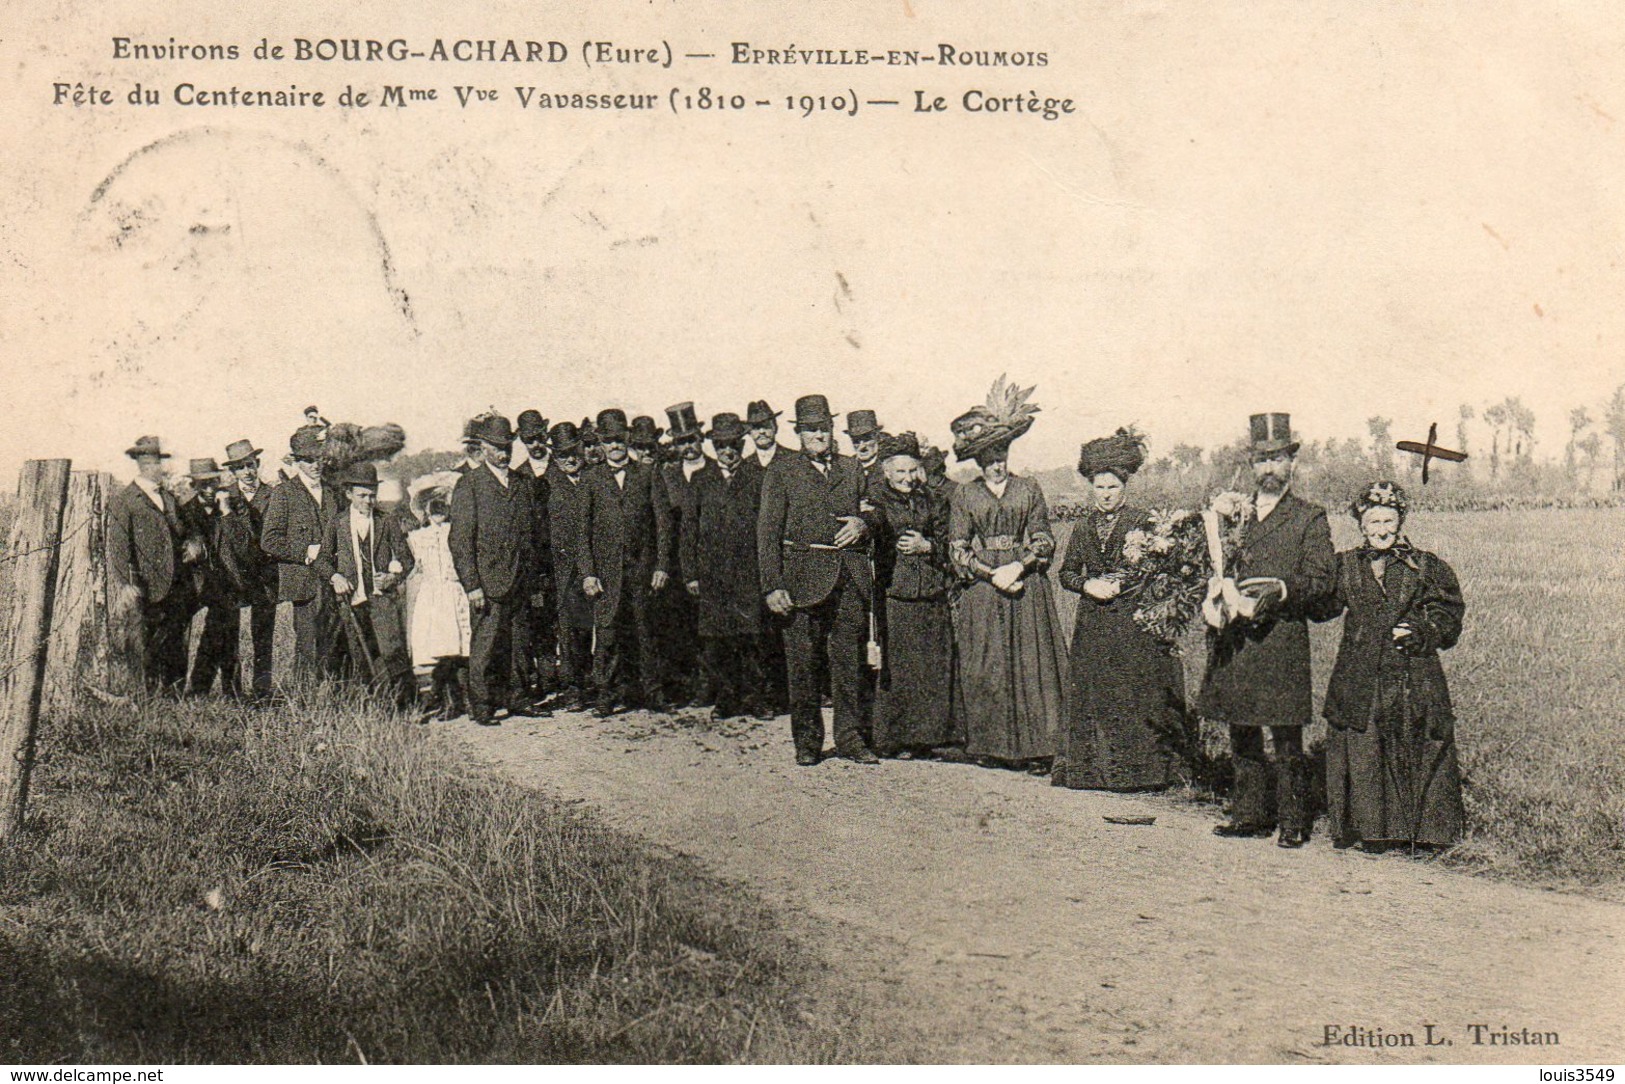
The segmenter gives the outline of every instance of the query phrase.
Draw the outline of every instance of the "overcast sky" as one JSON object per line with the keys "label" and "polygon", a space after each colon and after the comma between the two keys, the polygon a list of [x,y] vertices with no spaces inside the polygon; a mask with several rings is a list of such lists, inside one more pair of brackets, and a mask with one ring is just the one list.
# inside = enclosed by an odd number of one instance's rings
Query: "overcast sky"
{"label": "overcast sky", "polygon": [[[1370,414],[1393,417],[1397,437],[1454,432],[1457,407],[1519,394],[1537,411],[1541,452],[1561,450],[1570,406],[1599,406],[1625,377],[1620,226],[1625,205],[1625,26],[1602,4],[1537,12],[1487,4],[1021,4],[994,22],[977,6],[898,0],[857,25],[730,5],[627,4],[576,18],[494,3],[457,18],[402,17],[380,2],[326,17],[300,2],[254,17],[214,4],[167,3],[161,19],[129,3],[11,7],[0,20],[0,186],[8,213],[0,244],[0,347],[8,378],[0,418],[0,468],[46,454],[127,472],[120,453],[137,434],[159,432],[179,455],[217,455],[239,435],[280,453],[307,402],[335,420],[402,423],[412,448],[452,446],[464,417],[489,406],[574,419],[609,404],[652,414],[687,398],[706,416],[765,396],[780,410],[808,391],[935,438],[1003,372],[1036,388],[1043,414],[1018,451],[1018,469],[1070,463],[1081,440],[1137,422],[1160,455],[1182,440],[1209,445],[1240,437],[1250,411],[1289,410],[1306,437],[1360,435]],[[969,71],[710,67],[640,71],[429,65],[134,64],[110,59],[112,34],[243,43],[320,34],[581,38],[595,36],[727,54],[727,43],[922,47],[941,41],[1048,51],[1045,69]],[[498,105],[419,104],[398,111],[52,107],[57,78],[111,86],[280,86],[481,85],[499,89]],[[773,100],[801,90],[912,100],[913,88],[957,98],[967,88],[1073,96],[1081,112],[1060,122],[872,109],[855,116],[670,114],[665,90],[706,85]],[[663,107],[652,114],[571,116],[514,108],[514,88],[658,91]]]}

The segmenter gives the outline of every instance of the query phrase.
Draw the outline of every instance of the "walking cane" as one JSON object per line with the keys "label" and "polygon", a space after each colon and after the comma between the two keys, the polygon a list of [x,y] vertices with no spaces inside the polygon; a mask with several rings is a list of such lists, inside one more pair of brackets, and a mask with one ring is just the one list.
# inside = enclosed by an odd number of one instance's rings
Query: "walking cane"
{"label": "walking cane", "polygon": [[347,598],[340,598],[339,602],[353,639],[356,644],[365,663],[369,683],[377,681],[377,670],[376,661],[368,647],[364,633],[354,613],[354,607]]}

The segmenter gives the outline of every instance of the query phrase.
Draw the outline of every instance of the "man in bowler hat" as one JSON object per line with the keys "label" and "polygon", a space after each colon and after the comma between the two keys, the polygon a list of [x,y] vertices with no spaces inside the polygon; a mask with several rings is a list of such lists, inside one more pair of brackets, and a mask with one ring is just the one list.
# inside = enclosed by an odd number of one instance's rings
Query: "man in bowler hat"
{"label": "man in bowler hat", "polygon": [[193,567],[197,607],[206,611],[187,686],[188,695],[208,694],[218,677],[222,696],[241,697],[238,644],[240,631],[238,591],[224,557],[224,533],[225,509],[231,498],[228,473],[221,470],[214,458],[191,459],[188,475],[194,495],[180,505],[180,513],[189,533],[203,540],[206,553]]}
{"label": "man in bowler hat", "polygon": [[863,409],[848,412],[846,432],[853,449],[853,456],[865,474],[866,485],[876,484],[882,480],[879,448],[886,435],[877,418],[876,411]]}
{"label": "man in bowler hat", "polygon": [[[763,683],[760,700],[770,711],[781,712],[788,708],[788,682],[784,643],[788,620],[768,610],[764,604],[761,608],[761,634],[758,639],[761,655],[759,669]],[[756,400],[749,404],[745,420],[749,438],[747,461],[755,463],[764,473],[779,458],[797,454],[797,449],[779,443],[778,437],[780,412],[774,411],[766,400]]]}
{"label": "man in bowler hat", "polygon": [[479,725],[497,725],[496,711],[505,706],[511,714],[527,714],[527,706],[512,684],[512,643],[516,626],[523,615],[533,577],[535,517],[532,486],[514,476],[509,466],[515,434],[508,419],[496,413],[481,418],[474,431],[482,446],[483,465],[466,473],[453,489],[449,543],[457,575],[468,597],[473,625],[469,671],[470,717]]}
{"label": "man in bowler hat", "polygon": [[597,715],[608,716],[620,705],[647,706],[658,700],[657,663],[648,615],[649,592],[664,588],[670,576],[662,563],[660,537],[668,518],[657,513],[653,469],[630,459],[628,443],[630,432],[624,412],[613,408],[599,412],[595,425],[606,461],[587,472],[578,541],[578,570],[584,595],[593,600],[596,639],[592,663]]}
{"label": "man in bowler hat", "polygon": [[153,692],[178,693],[187,673],[186,634],[193,603],[189,566],[203,557],[203,540],[188,534],[175,499],[163,486],[164,460],[169,458],[157,436],[142,436],[125,453],[137,463],[137,477],[110,500],[106,536],[109,573],[113,594],[111,602],[115,615],[127,618],[129,630],[138,638],[144,683]]}
{"label": "man in bowler hat", "polygon": [[[668,529],[663,533],[661,567],[670,570],[680,566],[679,552],[687,534],[696,528],[688,515],[693,479],[710,461],[704,453],[704,435],[692,402],[683,402],[667,407],[668,433],[676,459],[661,466],[660,478],[664,491],[661,513],[668,518]],[[662,684],[675,706],[704,706],[712,700],[699,660],[695,600],[685,591],[659,589],[654,603],[658,650],[663,664]]]}
{"label": "man in bowler hat", "polygon": [[566,421],[554,424],[550,432],[550,464],[546,473],[551,564],[556,620],[555,634],[559,664],[560,697],[553,706],[564,711],[581,707],[586,700],[590,678],[595,606],[583,591],[576,567],[580,542],[582,506],[586,496],[586,472],[584,450],[577,425]]}
{"label": "man in bowler hat", "polygon": [[827,668],[834,707],[835,753],[864,765],[878,762],[870,747],[865,705],[865,646],[872,579],[863,544],[870,530],[860,508],[865,489],[863,472],[855,460],[838,454],[833,447],[833,418],[826,397],[811,394],[796,401],[795,426],[801,442],[801,454],[776,460],[764,475],[757,534],[760,587],[770,610],[791,620],[786,639],[792,731],[798,765],[816,765],[822,753],[823,732],[818,675],[821,663]]}
{"label": "man in bowler hat", "polygon": [[314,678],[332,657],[332,641],[336,632],[331,592],[322,585],[311,567],[317,558],[328,521],[340,510],[340,497],[323,483],[322,430],[308,425],[297,430],[290,439],[290,452],[295,474],[273,490],[265,510],[260,536],[261,548],[277,562],[279,602],[291,603],[294,638],[294,666],[297,674]]}
{"label": "man in bowler hat", "polygon": [[[1330,588],[1334,574],[1334,555],[1326,512],[1290,493],[1298,447],[1287,413],[1270,413],[1251,416],[1249,452],[1255,484],[1252,508],[1246,514],[1240,551],[1226,568],[1220,588],[1227,603],[1216,609],[1208,635],[1208,663],[1200,698],[1201,714],[1228,726],[1235,776],[1230,820],[1214,829],[1217,835],[1233,837],[1263,837],[1279,827],[1278,845],[1297,848],[1308,838],[1312,821],[1309,763],[1304,754],[1302,732],[1312,714],[1308,609]],[[1265,756],[1264,731],[1269,730],[1274,760]]]}
{"label": "man in bowler hat", "polygon": [[547,472],[550,456],[548,440],[549,422],[538,410],[526,409],[517,418],[518,438],[528,457],[513,473],[532,487],[534,517],[533,535],[535,576],[522,620],[523,635],[515,638],[515,672],[533,684],[537,698],[548,696],[557,685],[558,669],[556,646],[556,600],[552,574]]}

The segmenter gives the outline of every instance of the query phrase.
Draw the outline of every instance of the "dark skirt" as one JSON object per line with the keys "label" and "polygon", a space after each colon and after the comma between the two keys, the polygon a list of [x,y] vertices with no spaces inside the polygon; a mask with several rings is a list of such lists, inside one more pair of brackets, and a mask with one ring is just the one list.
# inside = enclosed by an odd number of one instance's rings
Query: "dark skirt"
{"label": "dark skirt", "polygon": [[887,598],[886,603],[884,665],[875,702],[873,730],[875,751],[889,754],[906,749],[932,748],[950,743],[954,734],[951,707],[952,669],[952,623],[947,599],[906,600]]}
{"label": "dark skirt", "polygon": [[1453,736],[1441,741],[1429,739],[1420,720],[1407,725],[1395,719],[1378,716],[1362,731],[1332,728],[1327,733],[1326,762],[1329,832],[1335,841],[1419,843],[1443,847],[1456,842],[1462,837],[1464,816],[1461,779]]}
{"label": "dark skirt", "polygon": [[1189,745],[1182,672],[1179,660],[1132,620],[1133,601],[1125,598],[1104,606],[1086,597],[1080,600],[1076,627],[1070,650],[1069,721],[1060,743],[1052,783],[1073,788],[1127,791],[1161,789],[1180,781]]}

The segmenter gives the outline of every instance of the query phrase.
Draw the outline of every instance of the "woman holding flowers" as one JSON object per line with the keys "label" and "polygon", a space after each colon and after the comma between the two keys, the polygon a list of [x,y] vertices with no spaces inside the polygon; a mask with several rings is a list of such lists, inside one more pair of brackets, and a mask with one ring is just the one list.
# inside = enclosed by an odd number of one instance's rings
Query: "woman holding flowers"
{"label": "woman holding flowers", "polygon": [[1335,846],[1380,850],[1393,845],[1439,847],[1457,842],[1463,827],[1462,785],[1454,741],[1454,712],[1438,653],[1455,645],[1461,632],[1465,606],[1454,570],[1437,555],[1414,548],[1401,533],[1407,506],[1405,491],[1391,481],[1370,484],[1350,506],[1365,540],[1360,547],[1337,554],[1335,585],[1312,614],[1321,621],[1347,614],[1323,709],[1329,728],[1327,743],[1327,785],[1329,827]]}
{"label": "woman holding flowers", "polygon": [[968,585],[953,613],[958,658],[956,711],[965,736],[965,753],[985,763],[996,762],[1042,774],[1048,771],[1064,712],[1063,640],[1046,571],[1056,548],[1043,493],[1035,481],[1009,473],[1009,444],[1029,429],[1038,408],[1026,401],[1031,390],[1007,386],[1001,376],[984,407],[975,407],[953,423],[956,458],[976,461],[981,476],[955,489],[950,500],[949,551],[956,571]]}
{"label": "woman holding flowers", "polygon": [[1068,725],[1062,735],[1051,780],[1055,786],[1122,791],[1163,789],[1178,780],[1187,740],[1182,668],[1166,644],[1136,620],[1141,584],[1136,566],[1152,551],[1172,547],[1175,538],[1147,513],[1124,505],[1126,486],[1146,459],[1143,437],[1121,428],[1114,435],[1090,441],[1082,447],[1077,470],[1091,487],[1092,507],[1075,525],[1059,574],[1062,587],[1081,595],[1070,650]]}

